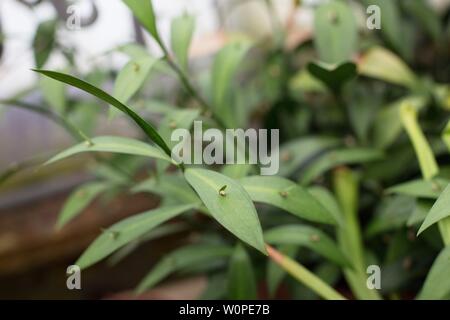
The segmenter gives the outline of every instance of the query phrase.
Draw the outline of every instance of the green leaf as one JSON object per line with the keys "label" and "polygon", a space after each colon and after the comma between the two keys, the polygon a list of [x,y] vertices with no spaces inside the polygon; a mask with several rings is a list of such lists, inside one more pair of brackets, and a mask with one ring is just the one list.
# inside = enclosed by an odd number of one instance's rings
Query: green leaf
{"label": "green leaf", "polygon": [[163,119],[158,127],[158,131],[160,135],[167,143],[172,149],[179,141],[172,141],[171,137],[174,130],[179,129],[190,129],[194,121],[198,118],[200,114],[200,110],[196,109],[192,110],[177,110],[169,111]]}
{"label": "green leaf", "polygon": [[108,228],[98,237],[94,241],[79,258],[75,264],[82,269],[86,268],[96,263],[130,242],[142,236],[156,227],[188,210],[194,209],[195,205],[189,205],[161,207],[124,219]]}
{"label": "green leaf", "polygon": [[47,61],[54,47],[55,43],[55,36],[56,34],[57,20],[48,20],[41,23],[39,25],[34,36],[33,43],[33,47],[35,63],[37,68],[41,68]]}
{"label": "green leaf", "polygon": [[401,194],[415,197],[420,198],[437,199],[443,190],[450,182],[450,180],[440,178],[436,178],[431,180],[422,180],[422,179],[410,181],[388,188],[385,192],[392,193]]}
{"label": "green leaf", "polygon": [[241,179],[240,183],[248,193],[253,201],[260,202],[272,205],[282,209],[298,217],[311,221],[330,224],[336,224],[336,218],[332,215],[305,189],[292,181],[280,177],[270,176],[253,176]]}
{"label": "green leaf", "polygon": [[249,164],[227,164],[222,167],[221,173],[229,177],[234,179],[238,179],[242,178],[246,176],[252,171],[253,165]]}
{"label": "green leaf", "polygon": [[[147,78],[152,68],[158,60],[148,55],[147,56],[134,59],[127,63],[123,69],[119,73],[116,79],[114,88],[113,92],[113,96],[124,104],[126,104],[130,99],[142,86]],[[115,115],[119,111],[114,107],[111,111],[111,116]]]}
{"label": "green leaf", "polygon": [[424,179],[427,180],[432,178],[439,173],[439,169],[432,150],[426,138],[419,125],[418,120],[417,112],[413,105],[406,102],[401,105],[400,110],[400,116],[404,127],[407,132],[410,139],[414,147],[420,166]]}
{"label": "green leaf", "polygon": [[430,271],[420,292],[417,297],[417,299],[422,300],[429,300],[448,299],[450,295],[450,279],[449,275],[450,265],[450,246],[446,246],[441,252],[433,264]]}
{"label": "green leaf", "polygon": [[214,244],[197,244],[183,247],[166,255],[162,260],[155,265],[149,273],[145,276],[136,289],[137,293],[141,293],[151,288],[171,274],[189,267],[203,264],[207,262],[225,258],[231,255],[233,251],[233,249],[227,246]]}
{"label": "green leaf", "polygon": [[160,179],[151,178],[142,182],[135,186],[132,190],[134,192],[151,192],[163,196],[172,198],[184,204],[191,203],[196,203],[201,204],[201,201],[197,195],[183,177],[178,175],[166,175]]}
{"label": "green leaf", "polygon": [[83,211],[98,195],[111,186],[103,182],[94,182],[85,184],[75,190],[69,197],[66,201],[59,215],[57,223],[57,228],[61,228]]}
{"label": "green leaf", "polygon": [[255,276],[251,262],[251,261],[244,247],[239,244],[235,248],[230,261],[228,277],[228,298],[232,300],[255,300],[257,297],[257,288]]}
{"label": "green leaf", "polygon": [[79,153],[88,152],[108,152],[143,156],[160,159],[172,162],[171,158],[166,155],[159,149],[141,141],[128,138],[109,136],[101,136],[90,139],[90,141],[83,142],[72,147],[58,154],[46,162],[45,165],[47,165]]}
{"label": "green leaf", "polygon": [[290,176],[314,157],[326,150],[339,146],[340,142],[338,139],[327,137],[304,137],[291,141],[282,145],[280,149],[280,157],[281,165],[279,171],[279,175],[284,176]]}
{"label": "green leaf", "polygon": [[65,85],[60,82],[47,77],[40,77],[39,84],[40,90],[46,103],[55,111],[59,114],[64,114],[66,108]]}
{"label": "green leaf", "polygon": [[450,150],[450,121],[449,121],[442,135],[442,138],[448,149]]}
{"label": "green leaf", "polygon": [[264,235],[266,240],[269,244],[280,245],[296,245],[308,248],[335,263],[343,267],[348,267],[351,265],[337,245],[327,234],[316,228],[304,225],[287,225],[285,226],[276,227],[265,232]]}
{"label": "green leaf", "polygon": [[152,0],[122,0],[127,5],[134,15],[146,30],[152,35],[155,40],[159,42],[160,40],[156,24],[156,19],[153,7]]}
{"label": "green leaf", "polygon": [[405,47],[404,30],[401,16],[398,5],[395,1],[387,0],[364,0],[364,4],[367,6],[372,5],[376,5],[380,9],[381,27],[381,34],[387,41],[396,51],[405,55]]}
{"label": "green leaf", "polygon": [[446,186],[446,187],[433,206],[430,211],[427,215],[418,232],[418,236],[420,234],[434,224],[450,216],[450,184]]}
{"label": "green leaf", "polygon": [[[202,169],[187,169],[185,172],[185,177],[189,183],[195,190],[214,218],[229,231],[244,242],[247,243],[266,255],[266,251],[261,227],[256,210],[250,197],[242,186],[234,180],[219,173],[213,171]],[[227,187],[223,194],[219,194],[219,190],[226,185]]]}
{"label": "green leaf", "polygon": [[414,1],[402,1],[401,3],[402,5],[410,15],[414,16],[434,40],[438,41],[442,32],[439,15],[431,8],[429,4],[423,0],[416,0]]}
{"label": "green leaf", "polygon": [[330,212],[341,227],[343,224],[343,218],[342,213],[336,198],[329,190],[324,187],[316,186],[308,188],[308,192],[316,198],[328,212]]}
{"label": "green leaf", "polygon": [[235,41],[222,48],[215,58],[212,69],[212,84],[213,112],[227,124],[232,124],[233,119],[233,112],[230,106],[228,96],[230,94],[233,80],[240,64],[250,47],[250,43],[243,41]]}
{"label": "green leaf", "polygon": [[80,89],[104,101],[109,104],[114,106],[121,111],[127,114],[146,134],[150,139],[163,149],[166,154],[170,156],[171,154],[171,150],[152,126],[132,110],[112,96],[100,89],[84,81],[69,75],[57,72],[45,70],[33,70],[37,72]]}
{"label": "green leaf", "polygon": [[370,238],[380,234],[380,233],[405,227],[409,218],[414,211],[415,210],[416,202],[414,198],[403,196],[396,196],[391,198],[386,198],[377,209],[373,218],[369,223],[366,230],[366,236]]}
{"label": "green leaf", "polygon": [[384,48],[378,47],[374,47],[365,53],[359,62],[358,66],[359,74],[370,77],[406,87],[410,89],[415,89],[418,84],[418,80],[411,70],[398,56]]}
{"label": "green leaf", "polygon": [[186,72],[188,69],[188,53],[190,44],[195,27],[195,18],[190,15],[184,14],[172,20],[171,31],[171,46],[173,51],[182,70]]}
{"label": "green leaf", "polygon": [[310,165],[304,172],[300,180],[303,185],[307,185],[322,174],[331,169],[346,164],[360,164],[382,159],[384,157],[384,153],[378,150],[367,148],[351,148],[345,149],[331,151],[322,156]]}
{"label": "green leaf", "polygon": [[377,115],[374,124],[374,130],[373,135],[374,139],[374,143],[377,148],[386,148],[393,144],[402,132],[402,122],[399,116],[398,116],[401,105],[406,102],[414,106],[418,110],[422,109],[429,100],[423,97],[411,96],[396,101],[381,109]]}
{"label": "green leaf", "polygon": [[328,88],[334,92],[338,93],[341,89],[345,83],[351,80],[357,76],[357,68],[355,64],[351,62],[345,62],[338,65],[330,65],[322,63],[318,63],[310,62],[307,67],[309,72],[315,77],[324,83]]}
{"label": "green leaf", "polygon": [[420,224],[422,224],[426,217],[432,206],[433,202],[432,202],[428,200],[419,200],[417,201],[416,202],[416,206],[413,212],[408,219],[407,224],[408,227],[414,226]]}
{"label": "green leaf", "polygon": [[320,60],[332,64],[338,64],[350,59],[355,51],[357,43],[357,27],[356,20],[349,5],[343,2],[333,0],[323,4],[316,10],[314,26],[315,34],[315,46],[319,53]]}

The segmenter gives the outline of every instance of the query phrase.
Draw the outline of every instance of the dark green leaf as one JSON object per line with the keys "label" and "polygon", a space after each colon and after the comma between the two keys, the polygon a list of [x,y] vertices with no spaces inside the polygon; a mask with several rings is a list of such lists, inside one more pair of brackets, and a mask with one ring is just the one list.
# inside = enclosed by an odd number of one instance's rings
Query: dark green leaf
{"label": "dark green leaf", "polygon": [[357,76],[357,68],[355,64],[351,62],[345,62],[338,65],[329,65],[322,63],[318,63],[310,62],[307,67],[309,72],[315,77],[324,83],[328,88],[334,92],[338,93],[341,89],[345,83],[351,80]]}
{"label": "dark green leaf", "polygon": [[65,83],[78,88],[86,92],[91,94],[113,106],[130,116],[134,121],[146,134],[150,139],[163,149],[166,154],[170,156],[171,154],[171,150],[152,126],[143,119],[137,114],[128,107],[107,93],[100,89],[82,80],[76,78],[70,75],[65,74],[57,72],[45,70],[33,70],[54,79]]}
{"label": "dark green leaf", "polygon": [[41,68],[47,61],[50,55],[53,50],[55,42],[55,36],[57,24],[57,20],[48,20],[39,24],[35,34],[33,42],[33,46],[35,62],[37,68]]}

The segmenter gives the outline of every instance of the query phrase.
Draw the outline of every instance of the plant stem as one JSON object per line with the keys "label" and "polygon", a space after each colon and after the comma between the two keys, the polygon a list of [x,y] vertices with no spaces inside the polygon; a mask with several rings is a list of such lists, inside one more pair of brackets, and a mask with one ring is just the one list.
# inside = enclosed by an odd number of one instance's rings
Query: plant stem
{"label": "plant stem", "polygon": [[266,247],[269,257],[273,261],[292,276],[299,281],[319,295],[321,297],[328,300],[346,300],[346,298],[332,288],[321,279],[307,269],[302,265],[288,257],[284,255],[272,247],[266,244]]}
{"label": "plant stem", "polygon": [[345,223],[344,226],[338,229],[338,240],[341,248],[353,264],[353,268],[345,268],[344,273],[346,279],[354,294],[358,299],[367,300],[377,300],[381,298],[377,291],[369,289],[367,286],[366,264],[364,254],[364,249],[358,216],[358,210],[359,184],[356,175],[348,168],[343,167],[338,169],[334,173],[334,184],[335,192],[343,214]]}

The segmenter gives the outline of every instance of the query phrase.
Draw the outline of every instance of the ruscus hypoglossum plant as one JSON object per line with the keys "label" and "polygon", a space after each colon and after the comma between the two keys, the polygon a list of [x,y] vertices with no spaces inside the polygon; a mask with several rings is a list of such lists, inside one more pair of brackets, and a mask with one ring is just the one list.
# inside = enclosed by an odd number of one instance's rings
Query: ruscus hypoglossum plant
{"label": "ruscus hypoglossum plant", "polygon": [[[272,298],[282,285],[293,299],[450,299],[450,121],[449,51],[450,33],[449,14],[440,17],[424,0],[370,0],[354,1],[332,0],[314,7],[314,34],[300,44],[289,47],[289,26],[280,21],[271,1],[262,1],[272,18],[273,33],[270,38],[254,39],[236,33],[214,56],[210,69],[200,73],[190,66],[188,54],[195,27],[195,17],[184,13],[172,21],[170,43],[160,36],[152,3],[148,0],[122,0],[162,52],[161,57],[154,57],[140,44],[128,44],[117,49],[128,55],[129,61],[117,74],[111,95],[100,88],[101,82],[56,71],[36,69],[53,92],[63,84],[78,88],[110,106],[109,117],[127,116],[141,131],[141,140],[116,136],[90,136],[61,110],[51,107],[52,95],[48,100],[50,108],[31,106],[19,101],[9,102],[47,115],[67,129],[78,140],[77,144],[51,158],[46,165],[86,152],[95,153],[97,178],[77,188],[70,196],[60,214],[57,224],[61,229],[100,195],[112,191],[154,194],[161,198],[161,204],[155,209],[128,217],[102,231],[74,264],[85,269],[104,259],[120,260],[141,242],[186,231],[197,234],[183,246],[165,255],[137,285],[136,293],[143,293],[175,273],[202,273],[208,276],[208,286],[201,298],[255,299],[259,296],[258,286],[264,281]],[[220,166],[192,165],[173,159],[171,133],[178,128],[190,129],[195,120],[201,120],[206,127],[219,129],[254,127],[280,130],[280,169],[276,176],[261,176],[256,165],[226,164]],[[178,80],[177,101],[171,103],[152,100],[144,93],[154,80],[150,75],[159,72]],[[370,30],[358,20],[370,5],[379,6],[381,13],[381,30]],[[380,266],[381,287],[371,288],[369,266]],[[152,163],[145,179],[136,180],[137,172],[148,165],[149,157]],[[301,1],[292,1],[293,10],[302,10]],[[107,157],[104,153],[116,153],[128,156]],[[91,101],[89,109],[96,109]]]}

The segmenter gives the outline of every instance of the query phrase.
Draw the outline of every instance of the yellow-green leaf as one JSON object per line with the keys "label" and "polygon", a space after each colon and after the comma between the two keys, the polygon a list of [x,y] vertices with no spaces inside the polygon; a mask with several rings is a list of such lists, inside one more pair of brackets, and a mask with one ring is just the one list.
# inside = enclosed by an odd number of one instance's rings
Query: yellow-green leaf
{"label": "yellow-green leaf", "polygon": [[400,111],[400,115],[404,128],[405,128],[412,143],[417,156],[424,179],[427,180],[433,178],[439,171],[439,169],[432,150],[423,132],[422,131],[418,122],[418,117],[416,109],[409,103],[406,102],[402,104]]}

